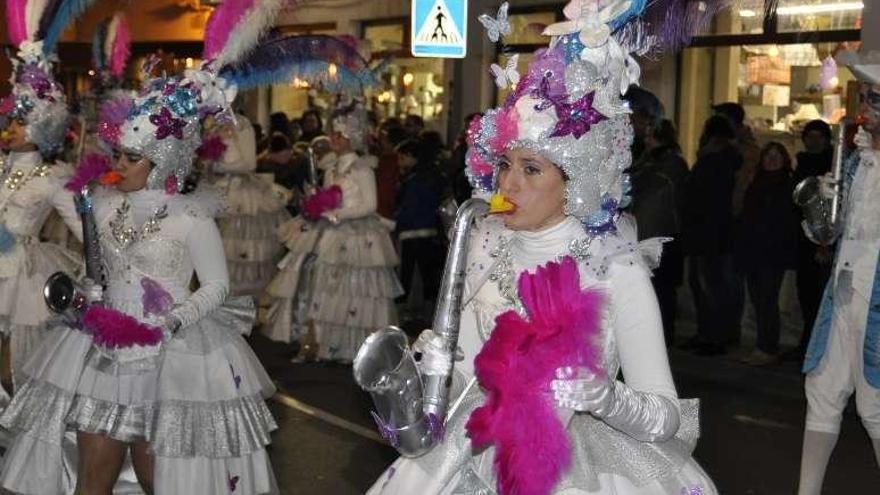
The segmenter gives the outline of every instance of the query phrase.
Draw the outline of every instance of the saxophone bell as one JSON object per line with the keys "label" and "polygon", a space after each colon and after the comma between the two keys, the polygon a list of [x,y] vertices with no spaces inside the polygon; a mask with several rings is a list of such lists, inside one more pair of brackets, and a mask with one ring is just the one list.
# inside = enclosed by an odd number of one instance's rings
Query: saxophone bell
{"label": "saxophone bell", "polygon": [[802,210],[804,218],[802,224],[804,232],[811,241],[822,246],[829,246],[833,244],[842,231],[842,223],[840,214],[843,198],[842,182],[844,157],[846,145],[846,135],[847,123],[842,120],[839,127],[832,171],[832,179],[834,183],[834,194],[829,197],[822,191],[823,187],[819,177],[808,177],[796,185],[793,194],[793,202]]}
{"label": "saxophone bell", "polygon": [[[399,328],[388,327],[372,333],[361,346],[353,362],[354,377],[360,387],[371,394],[375,408],[373,416],[383,437],[405,457],[417,457],[428,452],[442,439],[453,370],[420,370],[406,336]],[[457,212],[432,328],[444,351],[454,357],[457,348],[469,236],[475,217],[487,214],[489,206],[485,201],[475,198],[464,202]]]}
{"label": "saxophone bell", "polygon": [[48,308],[53,312],[59,314],[65,314],[72,310],[74,312],[82,310],[87,306],[87,298],[82,287],[73,280],[68,274],[59,271],[51,275],[44,284],[43,293],[44,300]]}

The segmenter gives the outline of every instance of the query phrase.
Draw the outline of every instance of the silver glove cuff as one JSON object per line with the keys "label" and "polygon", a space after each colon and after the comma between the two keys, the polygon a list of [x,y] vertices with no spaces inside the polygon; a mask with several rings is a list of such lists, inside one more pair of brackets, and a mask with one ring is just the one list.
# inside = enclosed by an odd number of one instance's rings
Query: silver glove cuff
{"label": "silver glove cuff", "polygon": [[664,441],[673,437],[678,431],[680,424],[680,413],[673,401],[666,397],[652,393],[635,391],[624,383],[618,381],[614,385],[613,399],[609,403],[609,407],[595,411],[595,415],[614,428],[640,441],[651,442]]}

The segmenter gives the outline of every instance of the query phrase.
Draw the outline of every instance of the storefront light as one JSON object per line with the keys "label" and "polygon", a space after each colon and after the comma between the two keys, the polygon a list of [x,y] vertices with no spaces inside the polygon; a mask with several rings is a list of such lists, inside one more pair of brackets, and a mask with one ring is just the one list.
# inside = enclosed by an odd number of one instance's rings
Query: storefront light
{"label": "storefront light", "polygon": [[328,70],[329,76],[333,79],[335,79],[337,75],[337,69],[338,71],[336,64],[332,63],[330,64],[329,65]]}
{"label": "storefront light", "polygon": [[413,83],[414,79],[414,75],[411,73],[405,73],[403,77],[403,82],[404,86],[409,86]]}
{"label": "storefront light", "polygon": [[[858,11],[864,9],[864,3],[861,1],[847,2],[821,4],[810,4],[781,6],[776,9],[777,15],[808,15],[834,13],[849,11]],[[740,9],[739,16],[745,18],[757,17],[758,13],[755,10],[749,9]]]}
{"label": "storefront light", "polygon": [[185,60],[185,64],[186,68],[192,68],[194,65],[194,59],[189,57],[188,56]]}

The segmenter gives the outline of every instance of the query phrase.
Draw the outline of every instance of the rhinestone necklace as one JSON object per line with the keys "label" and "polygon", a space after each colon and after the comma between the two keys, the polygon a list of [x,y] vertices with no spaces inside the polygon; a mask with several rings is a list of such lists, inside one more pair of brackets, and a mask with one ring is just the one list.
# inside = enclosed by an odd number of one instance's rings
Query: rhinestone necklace
{"label": "rhinestone necklace", "polygon": [[116,241],[121,245],[123,249],[134,243],[147,238],[147,237],[160,231],[160,225],[162,220],[168,216],[167,209],[167,204],[156,208],[153,213],[142,225],[139,230],[131,226],[126,227],[127,219],[131,210],[131,206],[126,198],[116,210],[115,218],[109,222],[111,232]]}

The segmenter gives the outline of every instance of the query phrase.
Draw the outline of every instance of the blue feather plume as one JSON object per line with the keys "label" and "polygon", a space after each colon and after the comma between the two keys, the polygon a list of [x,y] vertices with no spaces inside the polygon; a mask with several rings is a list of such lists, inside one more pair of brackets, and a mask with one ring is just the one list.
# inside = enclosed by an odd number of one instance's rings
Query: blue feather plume
{"label": "blue feather plume", "polygon": [[64,31],[71,23],[95,3],[95,0],[61,0],[54,15],[53,15],[43,38],[43,52],[47,55],[51,54],[54,50],[57,43]]}
{"label": "blue feather plume", "polygon": [[96,71],[100,73],[102,71],[106,68],[108,62],[106,59],[104,51],[104,45],[106,38],[110,19],[105,19],[98,24],[92,42],[92,56]]}
{"label": "blue feather plume", "polygon": [[[377,78],[364,59],[353,47],[342,41],[331,36],[320,35],[271,37],[259,44],[245,59],[223,67],[219,74],[242,89],[246,89],[264,85],[289,82],[296,78],[306,81],[313,86],[320,86],[331,92],[350,91],[361,92],[364,88],[377,84]],[[331,63],[336,67],[335,75],[331,77],[330,70]]]}

